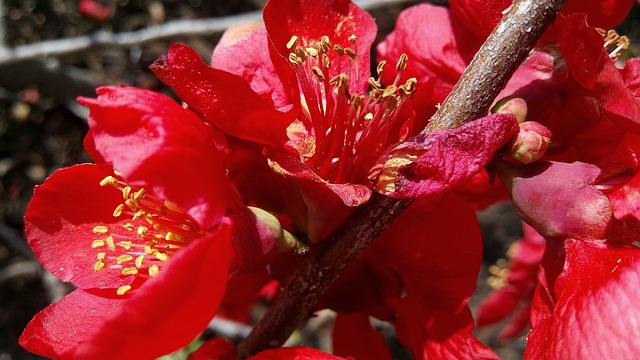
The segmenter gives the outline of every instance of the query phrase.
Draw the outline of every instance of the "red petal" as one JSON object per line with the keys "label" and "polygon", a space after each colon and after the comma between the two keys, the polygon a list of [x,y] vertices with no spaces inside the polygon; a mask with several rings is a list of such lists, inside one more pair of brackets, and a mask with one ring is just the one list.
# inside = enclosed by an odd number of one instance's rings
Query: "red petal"
{"label": "red petal", "polygon": [[[429,4],[422,4],[405,9],[398,17],[395,30],[390,34],[377,46],[378,60],[386,60],[390,64],[395,64],[403,52],[408,55],[407,68],[402,72],[401,83],[409,78],[414,77],[418,79],[417,90],[412,103],[415,104],[417,117],[427,119],[435,112],[437,104],[442,103],[455,84],[481,44],[481,41],[466,30],[449,9]],[[396,72],[392,65],[387,65],[382,74],[383,83],[391,84],[396,76]]]}
{"label": "red petal", "polygon": [[559,48],[566,59],[570,70],[574,78],[584,87],[588,89],[594,89],[597,74],[602,69],[604,62],[608,60],[603,47],[604,42],[602,37],[594,28],[587,26],[586,14],[575,14],[568,16],[559,16],[555,23],[557,23]]}
{"label": "red petal", "polygon": [[100,291],[76,291],[37,314],[25,330],[21,338],[21,345],[29,350],[46,356],[58,358],[117,359],[154,358],[174,351],[188,344],[205,328],[214,315],[223,295],[233,255],[231,244],[231,221],[225,221],[219,229],[194,241],[173,256],[157,277],[150,279],[139,288],[123,296],[110,296]]}
{"label": "red petal", "polygon": [[637,340],[637,335],[640,331],[640,318],[637,311],[637,300],[640,295],[640,251],[636,248],[615,248],[602,243],[595,243],[569,239],[566,243],[566,252],[567,258],[564,272],[556,282],[554,290],[557,301],[551,314],[535,323],[529,336],[526,357],[532,359],[605,359],[609,358],[622,359],[635,359],[640,351],[640,344]]}
{"label": "red petal", "polygon": [[484,39],[489,35],[502,17],[503,11],[511,5],[512,0],[451,0],[450,5],[453,11],[473,33]]}
{"label": "red petal", "polygon": [[80,288],[116,288],[130,283],[133,277],[123,277],[120,273],[121,269],[113,269],[106,267],[99,272],[94,271],[97,251],[90,245],[101,236],[93,232],[94,227],[102,225],[114,230],[120,229],[119,224],[121,220],[113,216],[114,209],[123,202],[121,192],[111,187],[100,187],[100,181],[109,175],[113,175],[112,167],[84,164],[60,170],[47,179],[43,185],[36,187],[33,197],[26,212],[25,219],[26,234],[30,245],[45,268],[63,281],[72,282]]}
{"label": "red petal", "polygon": [[[346,62],[341,70],[339,66],[332,66],[329,70],[330,78],[341,72],[351,74],[350,93],[361,93],[367,88],[367,80],[370,74],[369,53],[377,31],[377,27],[372,17],[349,0],[270,0],[264,10],[264,19],[271,43],[276,52],[288,63],[288,57],[291,50],[287,49],[286,45],[294,35],[299,37],[299,44],[305,47],[312,47],[315,42],[319,42],[322,36],[328,36],[331,43],[353,48],[358,54],[356,63]],[[336,54],[329,52],[331,64],[338,64],[338,58]],[[355,46],[347,39],[352,35],[356,36]],[[344,69],[348,63],[350,68]]]}
{"label": "red petal", "polygon": [[237,360],[237,352],[236,345],[229,340],[222,338],[215,338],[205,342],[195,351],[188,356],[187,360]]}
{"label": "red petal", "polygon": [[473,320],[466,304],[475,289],[477,276],[481,260],[482,244],[475,214],[460,198],[449,195],[437,204],[424,199],[417,200],[373,243],[365,255],[379,266],[387,266],[399,274],[407,296],[401,299],[389,299],[392,307],[399,315],[396,325],[400,341],[412,350],[415,359],[442,358],[495,358],[492,352],[472,336]]}
{"label": "red petal", "polygon": [[280,80],[272,63],[267,50],[269,46],[266,29],[262,22],[243,23],[232,26],[222,36],[212,55],[211,64],[213,68],[220,69],[239,76],[246,80],[254,91],[264,97],[271,98],[276,108],[282,110],[291,104],[284,89],[284,86]]}
{"label": "red petal", "polygon": [[333,333],[333,352],[338,355],[343,356],[351,356],[355,359],[368,359],[391,360],[392,358],[386,343],[382,335],[371,326],[368,315],[360,313],[356,314],[338,314],[335,321]]}
{"label": "red petal", "polygon": [[223,139],[220,134],[204,123],[192,112],[184,109],[168,97],[155,92],[134,88],[103,87],[98,90],[98,99],[80,98],[79,102],[90,107],[89,125],[96,151],[122,173],[125,180],[133,185],[145,188],[157,197],[175,203],[203,227],[208,228],[217,223],[231,202],[229,187],[222,164],[222,154],[219,147],[223,146]]}
{"label": "red petal", "polygon": [[518,126],[515,116],[511,114],[495,114],[474,121],[455,129],[437,131],[419,135],[401,144],[391,151],[387,158],[385,166],[378,179],[375,190],[390,197],[412,198],[437,195],[454,188],[464,181],[469,180],[488,164],[496,151],[518,132]]}
{"label": "red petal", "polygon": [[[246,360],[339,360],[344,358],[336,356],[314,349],[306,347],[284,347],[282,348],[274,349],[261,352],[256,355],[249,358]],[[350,359],[353,360],[352,358],[347,358],[346,360]]]}
{"label": "red petal", "polygon": [[262,97],[252,90],[247,81],[239,76],[215,69],[205,64],[194,50],[182,44],[172,44],[169,49],[167,56],[159,58],[151,67],[155,74],[164,82],[173,88],[177,95],[181,98],[195,111],[203,116],[208,121],[231,135],[248,140],[280,147],[288,140],[286,133],[286,127],[291,123],[293,114],[282,113],[276,110],[272,102]]}

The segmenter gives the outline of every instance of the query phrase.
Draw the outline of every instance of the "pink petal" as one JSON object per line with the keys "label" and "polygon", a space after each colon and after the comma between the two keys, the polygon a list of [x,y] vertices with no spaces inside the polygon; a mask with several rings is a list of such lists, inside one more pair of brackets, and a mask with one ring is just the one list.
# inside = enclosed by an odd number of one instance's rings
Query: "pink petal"
{"label": "pink petal", "polygon": [[[283,110],[291,104],[283,85],[278,76],[269,56],[268,48],[269,41],[264,23],[243,23],[232,26],[225,32],[214,50],[211,61],[211,66],[239,76],[246,80],[254,91],[264,97],[271,98],[276,108]],[[264,49],[261,51],[256,49]]]}
{"label": "pink petal", "polygon": [[454,188],[466,180],[470,179],[486,166],[499,148],[518,132],[518,126],[515,116],[511,114],[496,114],[473,121],[455,129],[437,131],[419,135],[399,145],[389,153],[375,188],[376,191],[391,197],[411,198],[437,195]]}

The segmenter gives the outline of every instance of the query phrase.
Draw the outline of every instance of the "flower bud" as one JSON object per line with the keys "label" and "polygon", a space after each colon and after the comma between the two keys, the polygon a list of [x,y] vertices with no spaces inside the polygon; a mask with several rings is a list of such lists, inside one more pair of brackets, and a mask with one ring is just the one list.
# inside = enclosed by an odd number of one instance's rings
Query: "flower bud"
{"label": "flower bud", "polygon": [[512,139],[507,145],[509,155],[506,159],[511,162],[521,164],[528,164],[538,160],[545,154],[551,139],[551,133],[546,127],[536,122],[528,121],[520,124],[520,130],[517,136]]}
{"label": "flower bud", "polygon": [[506,97],[498,101],[491,110],[491,113],[510,114],[515,114],[518,123],[523,123],[526,121],[527,113],[527,104],[525,100],[521,98],[510,98]]}
{"label": "flower bud", "polygon": [[260,269],[268,265],[278,253],[297,250],[302,247],[299,241],[291,234],[282,228],[281,224],[277,218],[267,211],[254,207],[246,207],[246,211],[234,219],[233,243],[236,253],[235,266],[242,271],[251,271]]}

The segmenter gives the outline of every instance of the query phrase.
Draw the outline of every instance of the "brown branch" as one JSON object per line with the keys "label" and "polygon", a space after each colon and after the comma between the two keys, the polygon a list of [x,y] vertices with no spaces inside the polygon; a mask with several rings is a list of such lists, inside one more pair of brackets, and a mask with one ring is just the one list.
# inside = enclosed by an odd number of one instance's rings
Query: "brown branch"
{"label": "brown branch", "polygon": [[[368,244],[393,222],[396,217],[411,204],[412,200],[393,199],[374,193],[370,201],[357,209],[334,231],[324,240],[318,252],[309,258],[296,272],[293,279],[247,338],[238,346],[239,358],[243,359],[265,349],[281,346],[300,323],[311,314],[318,298],[348,264],[365,249]],[[567,0],[516,0],[511,9],[504,17],[479,51],[451,93],[431,120],[428,131],[456,127],[485,115],[494,99],[529,52],[542,33],[555,18],[557,13]]]}

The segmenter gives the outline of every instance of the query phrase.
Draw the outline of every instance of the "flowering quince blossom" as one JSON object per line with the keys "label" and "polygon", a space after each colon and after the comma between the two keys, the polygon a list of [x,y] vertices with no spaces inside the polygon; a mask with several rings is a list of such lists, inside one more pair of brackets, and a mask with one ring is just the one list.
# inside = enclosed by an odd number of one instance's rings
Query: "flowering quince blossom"
{"label": "flowering quince blossom", "polygon": [[[254,243],[264,240],[265,245],[273,245],[282,234],[269,233],[269,229],[278,229],[248,210],[232,217],[227,215],[241,210],[221,164],[224,148],[224,137],[193,114],[162,94],[134,88],[101,88],[97,99],[81,98],[80,102],[90,107],[89,130],[84,146],[98,163],[79,165],[58,171],[36,190],[25,217],[27,237],[32,248],[45,267],[62,280],[72,282],[78,289],[38,314],[26,328],[21,338],[21,344],[32,352],[55,358],[123,358],[160,356],[186,345],[206,327],[222,298],[231,267],[241,270],[244,257],[257,257],[236,244],[249,238],[260,253],[262,248]],[[234,221],[243,227],[234,229]],[[232,248],[232,233],[236,250]]]}
{"label": "flowering quince blossom", "polygon": [[[633,259],[639,251],[635,243],[640,237],[640,216],[636,202],[638,190],[638,152],[640,127],[638,59],[629,59],[621,70],[613,62],[629,41],[612,31],[598,30],[590,26],[611,27],[624,17],[633,1],[570,2],[499,96],[492,111],[516,114],[522,129],[531,133],[530,142],[522,142],[512,164],[503,163],[497,169],[524,221],[533,227],[526,227],[524,245],[531,248],[529,253],[516,252],[503,288],[490,296],[480,308],[480,323],[485,324],[501,319],[512,310],[516,311],[503,336],[514,336],[522,327],[523,309],[529,309],[527,298],[536,282],[534,269],[542,263],[539,281],[531,307],[532,327],[526,356],[530,358],[610,357],[633,358],[638,353],[632,335],[638,320],[627,299],[634,297],[638,272]],[[417,61],[409,65],[401,76],[412,76],[432,84],[431,91],[422,93],[424,104],[433,106],[443,100],[481,41],[473,36],[487,34],[500,18],[509,1],[489,1],[457,0],[451,2],[451,10],[422,4],[400,14],[396,29],[377,49],[384,60],[404,51]],[[418,21],[422,24],[439,23],[439,28],[450,30],[444,36],[440,30],[436,38],[429,25],[415,26]],[[544,256],[539,244],[539,235],[547,240]],[[614,329],[603,325],[612,319],[619,320]],[[418,109],[428,114],[435,110],[431,107]],[[608,292],[616,292],[619,296],[607,298]],[[601,274],[592,279],[591,271]],[[621,316],[622,308],[630,312]]]}

